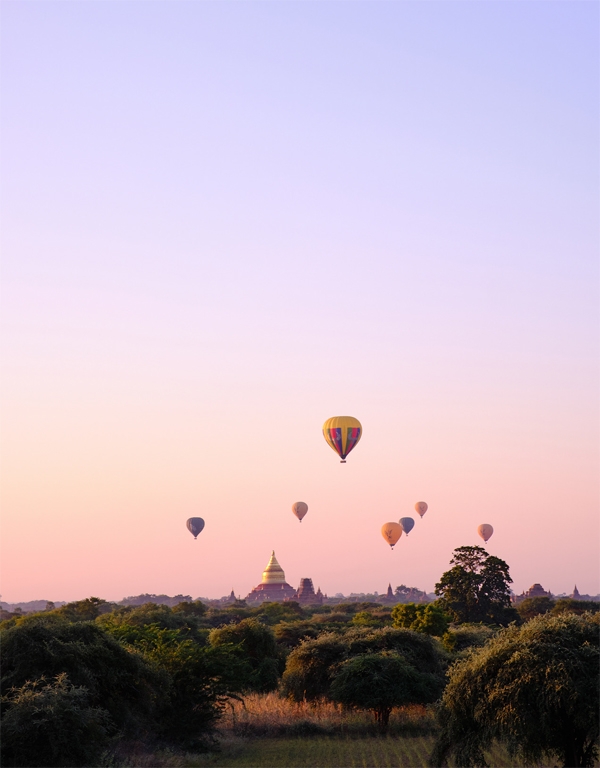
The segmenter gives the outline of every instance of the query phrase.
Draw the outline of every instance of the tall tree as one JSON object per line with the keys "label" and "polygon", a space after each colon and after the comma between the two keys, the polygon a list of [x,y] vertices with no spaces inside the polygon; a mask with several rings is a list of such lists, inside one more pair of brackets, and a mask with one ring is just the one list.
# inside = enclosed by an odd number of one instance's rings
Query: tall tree
{"label": "tall tree", "polygon": [[505,625],[518,618],[516,611],[511,607],[509,585],[512,581],[507,563],[499,558],[489,555],[481,546],[466,546],[455,549],[450,563],[453,567],[443,574],[434,591],[439,596],[438,605],[458,623],[471,622],[485,622]]}

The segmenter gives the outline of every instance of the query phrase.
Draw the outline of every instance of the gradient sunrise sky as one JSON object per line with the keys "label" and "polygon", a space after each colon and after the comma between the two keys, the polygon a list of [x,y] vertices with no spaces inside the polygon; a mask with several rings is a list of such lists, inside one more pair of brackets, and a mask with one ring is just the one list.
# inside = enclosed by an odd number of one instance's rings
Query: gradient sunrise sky
{"label": "gradient sunrise sky", "polygon": [[[2,12],[2,329],[2,600],[73,600],[95,595],[112,600],[144,592],[218,597],[232,590],[243,596],[258,583],[273,548],[292,586],[307,576],[327,594],[378,591],[403,583],[431,592],[457,546],[481,543],[475,529],[485,521],[496,530],[486,549],[509,563],[516,593],[539,581],[552,592],[600,593],[598,482],[599,3],[588,2],[36,2],[4,0]],[[361,419],[365,436],[343,466],[325,442],[320,429],[326,418],[346,413]],[[391,551],[380,535],[382,523],[415,516],[415,529]],[[189,516],[202,516],[207,526],[196,542],[184,527]],[[302,499],[310,508],[300,525],[290,506]],[[421,521],[412,508],[419,499],[430,505]]]}

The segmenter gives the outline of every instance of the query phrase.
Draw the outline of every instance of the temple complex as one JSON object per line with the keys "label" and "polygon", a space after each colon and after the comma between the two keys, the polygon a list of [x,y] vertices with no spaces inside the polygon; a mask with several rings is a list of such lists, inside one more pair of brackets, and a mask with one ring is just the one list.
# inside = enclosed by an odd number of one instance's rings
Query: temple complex
{"label": "temple complex", "polygon": [[315,593],[312,581],[310,578],[302,578],[300,585],[297,591],[296,601],[302,605],[322,605],[323,601],[323,595],[319,587],[316,593]]}
{"label": "temple complex", "polygon": [[245,601],[250,604],[271,601],[281,602],[295,600],[302,604],[322,604],[323,598],[320,588],[315,593],[311,578],[303,578],[297,591],[286,582],[284,572],[277,560],[273,551],[269,562],[264,570],[261,583],[251,590]]}
{"label": "temple complex", "polygon": [[512,596],[512,602],[517,604],[521,602],[527,598],[542,597],[546,597],[551,598],[552,594],[549,592],[544,590],[542,586],[538,583],[535,583],[526,591],[517,596]]}

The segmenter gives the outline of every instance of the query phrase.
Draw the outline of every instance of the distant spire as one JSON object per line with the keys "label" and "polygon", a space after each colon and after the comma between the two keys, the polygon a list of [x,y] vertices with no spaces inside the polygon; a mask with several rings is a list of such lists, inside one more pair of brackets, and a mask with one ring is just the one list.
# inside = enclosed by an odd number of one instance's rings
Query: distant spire
{"label": "distant spire", "polygon": [[389,598],[393,598],[393,593],[391,585],[391,582],[388,586],[387,593],[387,597]]}

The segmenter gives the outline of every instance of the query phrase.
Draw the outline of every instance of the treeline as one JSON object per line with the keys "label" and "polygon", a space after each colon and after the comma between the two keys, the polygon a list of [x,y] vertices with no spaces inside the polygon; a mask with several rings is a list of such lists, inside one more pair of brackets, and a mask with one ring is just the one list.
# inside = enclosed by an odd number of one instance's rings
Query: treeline
{"label": "treeline", "polygon": [[[481,765],[483,750],[492,737],[506,741],[516,754],[557,756],[568,765],[592,765],[598,736],[598,615],[588,611],[599,606],[574,601],[522,602],[516,609],[510,605],[507,566],[478,548],[459,548],[437,587],[439,599],[434,603],[396,604],[393,608],[367,602],[305,608],[294,602],[247,607],[242,601],[221,609],[185,599],[173,607],[149,602],[140,606],[117,606],[93,597],[27,616],[14,616],[0,624],[2,655],[2,766],[117,766],[116,753],[131,741],[188,750],[210,749],[218,722],[227,704],[250,693],[276,692],[295,701],[331,700],[345,708],[371,711],[376,728],[385,733],[392,710],[406,704],[440,702],[440,736],[435,752],[441,762],[452,755],[464,765]],[[529,741],[522,729],[542,717],[546,730],[531,725]],[[497,706],[506,699],[506,712],[497,720]]]}

